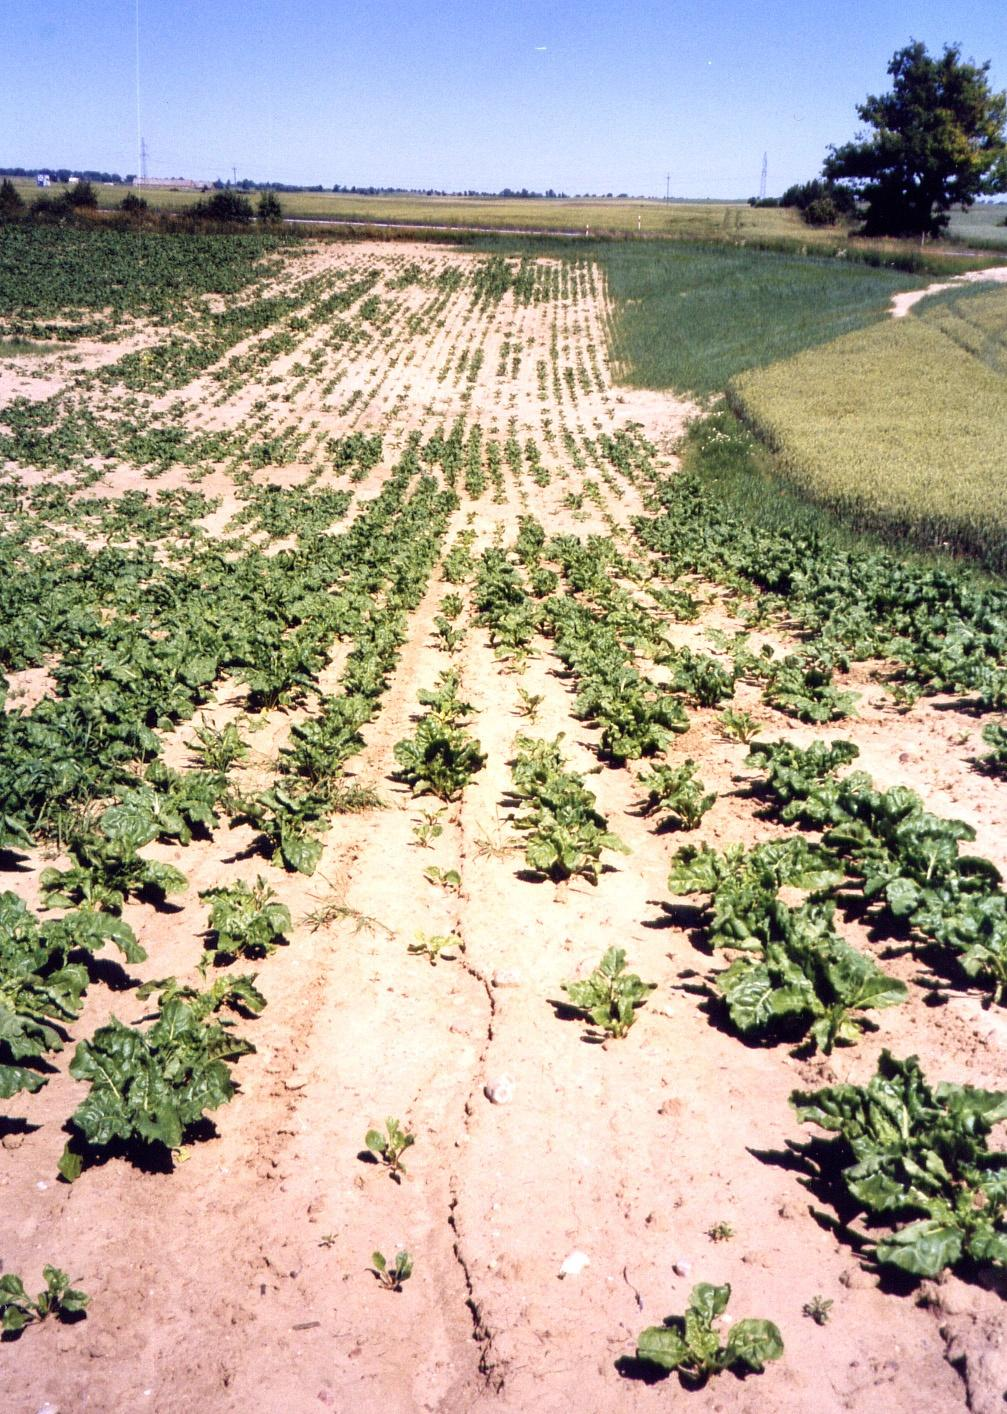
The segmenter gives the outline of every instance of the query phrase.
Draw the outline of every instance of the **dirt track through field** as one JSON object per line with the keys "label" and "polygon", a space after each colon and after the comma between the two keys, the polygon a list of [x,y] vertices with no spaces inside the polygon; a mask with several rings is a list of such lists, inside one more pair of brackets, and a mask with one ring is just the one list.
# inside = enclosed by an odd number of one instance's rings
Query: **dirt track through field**
{"label": "dirt track through field", "polygon": [[[544,640],[524,665],[502,660],[466,606],[464,644],[453,657],[437,641],[434,621],[451,586],[436,570],[416,611],[390,687],[349,773],[379,791],[385,808],[335,817],[315,876],[284,874],[250,851],[250,827],[220,828],[210,842],[151,849],[189,877],[179,911],[125,908],[151,958],[130,975],[195,980],[206,916],[199,889],[264,873],[295,916],[288,945],[256,967],[269,1007],[243,1030],[258,1048],[236,1068],[241,1090],[168,1171],[148,1171],[115,1157],[67,1186],[55,1180],[65,1119],[81,1097],[64,1052],[46,1089],[12,1101],[3,1136],[4,1269],[35,1277],[46,1260],[69,1267],[93,1297],[85,1323],[43,1326],[0,1348],[2,1405],[10,1411],[362,1411],[656,1411],[685,1396],[674,1380],[654,1383],[616,1368],[644,1327],[683,1310],[694,1281],[730,1281],[734,1316],[767,1316],[781,1327],[787,1354],[758,1379],[724,1377],[690,1399],[697,1409],[797,1413],[1000,1409],[1007,1378],[1000,1294],[950,1278],[908,1295],[888,1292],[821,1220],[785,1146],[803,1136],[786,1101],[792,1089],[871,1075],[881,1047],[919,1055],[932,1078],[1005,1085],[1005,1024],[968,995],[927,1007],[912,957],[885,962],[912,992],[855,1049],[808,1061],[780,1047],[746,1046],[713,1022],[701,993],[712,960],[691,944],[688,920],[668,905],[667,862],[681,840],[643,818],[633,771],[599,764],[596,733],[572,717],[572,686]],[[327,458],[327,438],[382,431],[383,460],[357,485],[347,521],[364,512],[415,432],[427,439],[462,415],[493,439],[537,442],[549,481],[502,463],[500,487],[461,496],[445,544],[470,529],[475,553],[513,540],[527,511],[551,533],[615,535],[629,554],[644,557],[631,529],[646,488],[617,474],[596,441],[635,423],[665,464],[693,407],[669,395],[634,392],[611,382],[601,276],[578,264],[546,300],[475,307],[470,284],[453,287],[444,272],[470,276],[476,258],[424,246],[320,246],[292,265],[308,310],[338,283],[374,270],[379,315],[307,321],[285,353],[258,356],[273,330],[241,342],[186,388],[145,398],[152,415],[183,404],[185,425],[255,441],[300,436],[294,459],[256,471],[260,484],[348,486]],[[953,702],[926,702],[901,715],[860,665],[861,715],[830,729],[797,728],[741,687],[737,701],[761,720],[763,736],[850,736],[878,782],[912,784],[935,810],[975,824],[980,852],[1007,866],[1004,788],[970,770],[980,727]],[[625,845],[596,885],[530,880],[509,821],[510,765],[516,734],[557,735]],[[424,848],[416,829],[438,804],[395,781],[394,745],[413,731],[418,691],[455,666],[487,761]],[[745,747],[718,734],[715,709],[689,708],[691,726],[668,755],[693,759],[719,798],[697,835],[712,844],[749,843],[776,834],[743,791]],[[632,970],[659,984],[625,1040],[595,1045],[560,1008],[563,981],[587,974],[609,946],[626,948]],[[224,499],[206,526],[219,536],[241,503],[233,482],[234,461],[147,478],[142,469],[113,464],[97,489],[110,496],[193,484]],[[416,1135],[400,1184],[362,1154],[365,1132],[392,1115]],[[107,987],[93,986],[76,1039],[115,1015],[134,1023],[145,1011],[110,963]],[[303,710],[264,713],[247,773],[265,783]],[[738,629],[737,600],[710,586],[691,586],[705,601],[699,625],[668,624],[669,639],[702,643],[707,628]],[[411,1252],[416,1269],[399,1295],[383,1290],[369,1269],[373,1250]],[[465,950],[434,965],[406,950],[419,936],[458,935]],[[242,713],[241,687],[223,683],[206,718],[220,724]],[[80,366],[53,361],[42,386],[49,394],[81,377]],[[35,904],[39,861],[4,883]],[[193,728],[183,725],[167,744],[167,760],[186,765]],[[835,1303],[824,1328],[801,1313],[816,1294]],[[457,894],[426,878],[431,865],[462,876]],[[0,365],[0,405],[23,387]],[[590,1258],[580,1276],[559,1276],[573,1251]],[[485,1093],[505,1080],[512,1098],[495,1105]],[[334,686],[344,646],[336,647],[325,690]],[[530,723],[519,690],[541,699]]]}

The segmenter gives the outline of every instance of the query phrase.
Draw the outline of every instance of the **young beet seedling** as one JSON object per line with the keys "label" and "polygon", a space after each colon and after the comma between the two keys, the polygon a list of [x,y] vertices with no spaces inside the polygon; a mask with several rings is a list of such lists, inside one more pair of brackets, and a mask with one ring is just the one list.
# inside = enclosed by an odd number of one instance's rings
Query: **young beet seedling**
{"label": "young beet seedling", "polygon": [[389,1266],[388,1261],[380,1251],[372,1252],[372,1269],[379,1282],[385,1289],[396,1292],[402,1292],[402,1284],[412,1275],[413,1265],[410,1253],[404,1250],[397,1253],[393,1265]]}
{"label": "young beet seedling", "polygon": [[833,1300],[825,1298],[820,1295],[814,1295],[802,1308],[802,1314],[811,1319],[819,1326],[823,1326],[828,1322],[833,1304]]}
{"label": "young beet seedling", "polygon": [[427,956],[431,966],[435,966],[441,957],[448,961],[454,960],[451,950],[456,953],[465,952],[465,942],[456,935],[429,936],[422,933],[417,933],[418,942],[408,945],[408,952],[413,955]]}
{"label": "young beet seedling", "polygon": [[27,1325],[55,1315],[61,1320],[83,1313],[90,1299],[83,1291],[71,1288],[66,1273],[47,1264],[42,1270],[46,1286],[34,1300],[27,1294],[21,1278],[11,1273],[0,1276],[0,1328],[5,1336],[17,1337]]}
{"label": "young beet seedling", "polygon": [[656,984],[645,982],[636,974],[625,974],[626,954],[622,949],[611,948],[607,951],[593,973],[586,979],[561,984],[575,1010],[614,1039],[624,1037],[635,1020],[635,1010],[644,1004]]}
{"label": "young beet seedling", "polygon": [[429,882],[450,892],[459,892],[462,882],[460,873],[455,869],[444,870],[436,866],[432,866],[424,871],[424,876]]}
{"label": "young beet seedling", "polygon": [[417,844],[422,848],[432,847],[432,841],[443,834],[443,826],[440,819],[448,812],[443,808],[435,810],[422,811],[420,820],[413,827],[413,834]]}
{"label": "young beet seedling", "polygon": [[664,1325],[645,1329],[638,1338],[636,1358],[669,1371],[677,1370],[683,1382],[695,1388],[705,1384],[711,1375],[730,1369],[739,1372],[762,1373],[766,1362],[777,1359],[783,1354],[783,1343],[778,1328],[771,1321],[748,1318],[730,1325],[723,1344],[714,1324],[723,1313],[730,1299],[731,1285],[715,1286],[701,1282],[693,1288],[685,1317],[671,1317]]}
{"label": "young beet seedling", "polygon": [[738,741],[745,744],[753,740],[760,730],[758,722],[746,711],[729,707],[724,710],[717,720],[721,734],[725,739]]}
{"label": "young beet seedling", "polygon": [[531,722],[536,722],[538,710],[544,699],[543,694],[534,694],[519,685],[518,692],[520,703],[516,710],[518,715],[525,717]]}
{"label": "young beet seedling", "polygon": [[386,1119],[386,1131],[383,1135],[379,1130],[369,1130],[365,1137],[365,1147],[387,1166],[390,1175],[396,1182],[400,1182],[400,1175],[406,1171],[401,1161],[402,1154],[415,1143],[415,1137],[403,1129],[397,1119],[390,1117]]}

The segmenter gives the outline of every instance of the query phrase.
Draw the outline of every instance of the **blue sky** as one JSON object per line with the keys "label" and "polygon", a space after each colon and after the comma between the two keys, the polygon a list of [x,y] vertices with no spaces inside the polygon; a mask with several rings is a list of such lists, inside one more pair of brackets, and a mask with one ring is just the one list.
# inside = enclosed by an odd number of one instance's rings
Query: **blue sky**
{"label": "blue sky", "polygon": [[[673,196],[744,197],[758,190],[763,153],[768,153],[770,195],[817,173],[828,144],[846,141],[857,129],[856,102],[887,87],[886,62],[912,37],[938,52],[946,42],[960,42],[965,56],[990,63],[994,87],[1007,89],[1007,24],[1002,0],[889,0],[843,5],[831,0],[661,0],[535,0],[255,0],[140,0],[141,110],[151,176],[230,177],[232,168],[254,180],[496,190],[503,186],[663,196],[668,172]],[[3,0],[4,83],[0,88],[0,166],[51,164],[126,172],[136,170],[135,0]]]}

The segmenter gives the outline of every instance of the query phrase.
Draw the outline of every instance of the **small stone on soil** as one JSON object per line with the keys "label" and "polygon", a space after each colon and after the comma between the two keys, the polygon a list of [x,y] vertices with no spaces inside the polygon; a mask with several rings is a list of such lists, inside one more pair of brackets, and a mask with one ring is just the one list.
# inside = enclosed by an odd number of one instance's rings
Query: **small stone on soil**
{"label": "small stone on soil", "polygon": [[514,1081],[507,1075],[501,1075],[487,1083],[483,1092],[492,1104],[507,1104],[513,1099],[514,1091]]}

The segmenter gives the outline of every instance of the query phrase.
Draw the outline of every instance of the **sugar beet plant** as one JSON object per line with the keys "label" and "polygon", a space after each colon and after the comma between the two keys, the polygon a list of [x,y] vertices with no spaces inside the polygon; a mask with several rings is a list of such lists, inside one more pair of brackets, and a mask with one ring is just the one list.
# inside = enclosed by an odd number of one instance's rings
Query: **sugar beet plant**
{"label": "sugar beet plant", "polygon": [[835,903],[815,897],[796,907],[778,897],[784,885],[821,892],[835,886],[843,877],[836,858],[798,837],[761,844],[748,851],[736,846],[720,854],[705,847],[687,847],[676,854],[668,885],[675,894],[707,893],[710,901],[703,913],[703,933],[708,946],[741,949],[743,954],[713,978],[714,994],[722,1000],[733,1028],[743,1037],[757,1039],[803,1038],[828,1055],[837,1043],[851,1043],[874,1022],[864,1013],[900,1003],[908,993],[904,983],[885,974],[870,957],[857,950],[836,932],[833,922]]}
{"label": "sugar beet plant", "polygon": [[127,1148],[140,1145],[174,1152],[207,1112],[231,1100],[237,1087],[231,1076],[231,1063],[256,1049],[250,1042],[233,1034],[230,1021],[217,1015],[225,1007],[257,1015],[266,1003],[249,978],[225,977],[201,994],[169,982],[150,984],[140,994],[162,988],[156,1021],[147,1031],[127,1026],[114,1017],[90,1039],[79,1043],[69,1071],[75,1080],[89,1082],[89,1092],[69,1120],[72,1135],[59,1162],[59,1173],[70,1182],[78,1178],[89,1156],[116,1143]]}
{"label": "sugar beet plant", "polygon": [[786,743],[755,743],[748,761],[763,770],[765,778],[754,787],[786,822],[824,831],[823,842],[835,860],[845,886],[844,899],[856,904],[878,934],[924,940],[963,975],[989,988],[996,1002],[1007,994],[1007,899],[998,870],[986,858],[960,853],[960,844],[974,841],[976,831],[965,822],[938,817],[926,811],[918,794],[903,786],[878,791],[864,772],[837,773],[858,755],[853,744],[837,741],[828,746],[821,742],[803,750]]}
{"label": "sugar beet plant", "polygon": [[27,1326],[54,1316],[61,1321],[73,1320],[85,1314],[91,1298],[83,1291],[72,1287],[66,1273],[48,1264],[43,1269],[44,1288],[34,1299],[29,1296],[20,1277],[12,1273],[0,1274],[0,1329],[5,1337],[17,1338]]}
{"label": "sugar beet plant", "polygon": [[486,758],[478,743],[464,728],[472,712],[471,706],[458,698],[459,677],[455,672],[443,673],[433,692],[421,692],[419,700],[430,708],[417,724],[414,735],[397,743],[394,750],[400,777],[411,786],[414,794],[432,794],[445,801],[457,800],[469,781],[485,764]]}
{"label": "sugar beet plant", "polygon": [[403,1154],[415,1144],[415,1136],[404,1129],[396,1118],[390,1117],[386,1119],[384,1132],[376,1129],[369,1130],[365,1137],[365,1149],[387,1167],[389,1175],[397,1182],[401,1181],[401,1174],[406,1172],[402,1159]]}
{"label": "sugar beet plant", "polygon": [[260,875],[252,886],[240,880],[234,884],[217,886],[200,892],[199,898],[210,903],[208,924],[210,935],[209,945],[216,963],[230,962],[236,957],[261,958],[274,952],[291,925],[290,911],[277,897],[273,890]]}
{"label": "sugar beet plant", "polygon": [[624,843],[608,830],[607,821],[595,808],[596,797],[585,785],[582,777],[566,769],[559,737],[552,741],[519,736],[512,776],[514,794],[524,802],[524,808],[513,820],[514,827],[525,835],[525,859],[529,868],[559,883],[577,874],[596,885],[600,871],[602,851],[629,852]]}
{"label": "sugar beet plant", "polygon": [[830,1142],[814,1141],[804,1150],[811,1167],[831,1178],[836,1176],[849,1201],[873,1227],[884,1225],[891,1229],[886,1236],[867,1235],[877,1262],[922,1277],[935,1277],[948,1267],[1007,1263],[1007,1153],[988,1150],[987,1140],[994,1125],[1007,1117],[1007,1094],[951,1084],[928,1084],[915,1056],[902,1062],[883,1050],[876,1074],[864,1085],[837,1085],[810,1092],[795,1092],[790,1099],[801,1121],[818,1126],[833,1136]]}
{"label": "sugar beet plant", "polygon": [[716,1329],[716,1323],[725,1311],[731,1296],[731,1285],[716,1286],[700,1282],[692,1290],[685,1315],[668,1318],[663,1325],[647,1328],[638,1337],[636,1353],[637,1359],[666,1371],[677,1371],[686,1387],[699,1388],[712,1376],[730,1370],[736,1373],[762,1373],[767,1363],[780,1358],[784,1349],[781,1335],[775,1324],[765,1319],[746,1318],[731,1324],[723,1332]]}
{"label": "sugar beet plant", "polygon": [[643,981],[638,975],[626,972],[626,954],[623,949],[609,948],[591,975],[584,979],[561,984],[569,999],[569,1006],[606,1036],[615,1039],[625,1037],[636,1018],[636,1010],[643,1005],[657,984]]}
{"label": "sugar beet plant", "polygon": [[642,803],[645,815],[660,815],[658,829],[678,829],[690,831],[698,827],[703,817],[717,800],[716,793],[706,792],[701,780],[697,777],[694,760],[688,759],[676,767],[667,763],[657,764],[652,770],[637,777],[638,784],[647,792]]}

